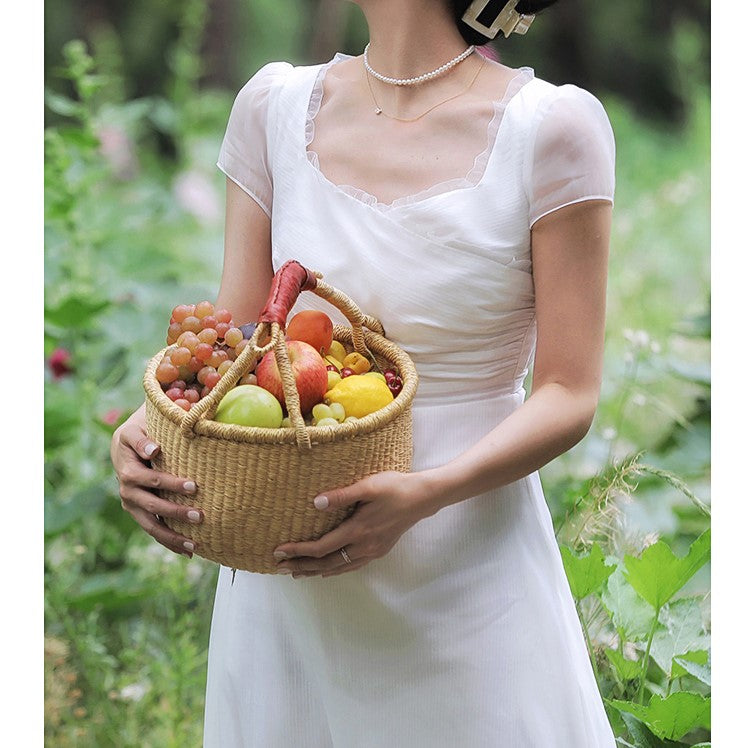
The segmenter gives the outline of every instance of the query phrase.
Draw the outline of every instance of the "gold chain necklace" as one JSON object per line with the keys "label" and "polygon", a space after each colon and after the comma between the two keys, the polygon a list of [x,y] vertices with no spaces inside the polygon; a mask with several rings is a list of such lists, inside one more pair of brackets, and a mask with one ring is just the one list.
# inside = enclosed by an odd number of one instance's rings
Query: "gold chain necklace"
{"label": "gold chain necklace", "polygon": [[370,93],[375,106],[375,115],[383,114],[388,118],[402,122],[414,122],[422,118],[432,111],[436,108],[465,94],[471,89],[486,62],[486,58],[483,58],[481,64],[466,88],[444,100],[437,103],[418,116],[413,118],[400,118],[388,115],[383,111],[376,99],[371,83],[369,72],[365,68],[365,73]]}

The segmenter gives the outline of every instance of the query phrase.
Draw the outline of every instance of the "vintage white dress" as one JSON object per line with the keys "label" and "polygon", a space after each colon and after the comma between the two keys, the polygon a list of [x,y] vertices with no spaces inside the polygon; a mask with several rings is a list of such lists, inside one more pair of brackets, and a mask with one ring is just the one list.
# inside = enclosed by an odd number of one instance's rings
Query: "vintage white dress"
{"label": "vintage white dress", "polygon": [[[397,748],[401,747],[609,748],[615,745],[593,674],[537,473],[516,482],[449,507],[412,527],[386,556],[357,571],[337,577],[303,579],[238,572],[233,586],[229,569],[221,568],[210,638],[204,741],[206,748]],[[273,267],[293,258],[318,271],[383,322],[387,336],[411,354],[421,378],[414,406],[414,471],[443,464],[476,442],[524,401],[523,383],[535,345],[534,291],[530,252],[530,227],[540,217],[564,205],[587,199],[614,199],[614,141],[607,117],[596,97],[574,86],[553,86],[523,67],[495,106],[487,149],[478,155],[472,173],[387,205],[357,188],[332,184],[322,173],[311,149],[325,70],[347,56],[339,54],[325,65],[297,66],[278,61],[264,66],[236,96],[218,166],[272,216]],[[311,294],[304,294],[297,307],[331,308]]]}

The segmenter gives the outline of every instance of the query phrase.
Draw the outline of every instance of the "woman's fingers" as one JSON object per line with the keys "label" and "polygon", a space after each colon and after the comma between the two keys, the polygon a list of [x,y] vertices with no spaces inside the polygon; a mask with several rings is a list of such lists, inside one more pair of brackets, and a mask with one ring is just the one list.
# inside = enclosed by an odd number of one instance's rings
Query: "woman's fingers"
{"label": "woman's fingers", "polygon": [[[278,565],[279,570],[287,570],[280,573],[314,572],[317,573],[325,571],[330,571],[342,565],[348,565],[339,550],[322,558],[298,558],[284,562]],[[352,553],[350,547],[347,552]]]}
{"label": "woman's fingers", "polygon": [[135,505],[129,505],[128,511],[142,528],[158,542],[170,550],[176,553],[189,556],[191,558],[194,550],[196,550],[196,544],[192,541],[178,534],[159,521],[154,515]]}
{"label": "woman's fingers", "polygon": [[125,428],[120,431],[119,438],[122,445],[129,447],[138,454],[138,456],[145,460],[149,460],[158,453],[159,447],[152,439],[150,439],[142,428],[135,428],[131,429]]}
{"label": "woman's fingers", "polygon": [[354,561],[350,564],[346,564],[338,567],[330,571],[324,572],[320,575],[323,577],[328,577],[335,576],[359,569],[366,565],[371,559],[362,559],[358,561]]}
{"label": "woman's fingers", "polygon": [[355,542],[359,537],[354,519],[350,517],[338,526],[315,541],[281,544],[274,551],[275,558],[279,560],[307,557],[315,559],[320,559],[337,551],[341,548]]}
{"label": "woman's fingers", "polygon": [[136,485],[130,485],[122,483],[120,489],[120,495],[123,503],[139,508],[150,514],[167,517],[194,524],[199,524],[203,519],[203,514],[201,510],[179,504],[159,497],[155,494]]}

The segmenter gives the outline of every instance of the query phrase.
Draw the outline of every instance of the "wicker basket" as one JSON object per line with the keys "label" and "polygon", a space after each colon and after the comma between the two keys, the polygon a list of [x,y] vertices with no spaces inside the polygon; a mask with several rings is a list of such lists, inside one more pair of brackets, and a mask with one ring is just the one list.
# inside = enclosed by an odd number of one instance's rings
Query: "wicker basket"
{"label": "wicker basket", "polygon": [[[313,500],[320,492],[349,485],[368,475],[385,470],[409,471],[412,459],[411,406],[418,382],[415,367],[407,354],[385,338],[380,322],[364,314],[349,297],[320,280],[321,276],[292,261],[284,265],[275,276],[269,300],[251,340],[210,394],[186,412],[167,398],[154,374],[167,348],[150,360],[145,375],[147,434],[162,447],[152,464],[159,470],[195,480],[199,490],[190,497],[163,490],[162,497],[204,510],[204,521],[198,526],[172,519],[165,520],[171,528],[194,541],[198,555],[233,568],[265,573],[277,571],[272,552],[281,543],[316,539],[338,525],[352,510],[324,513],[314,508]],[[352,327],[335,325],[334,336],[348,348],[369,356],[380,368],[395,367],[403,381],[403,390],[384,408],[361,419],[331,427],[310,427],[304,423],[286,346],[284,330],[286,317],[300,291],[312,291],[342,311]],[[245,427],[211,420],[222,397],[270,350],[275,350],[292,427],[276,429]],[[263,346],[258,343],[270,336],[270,342]]]}

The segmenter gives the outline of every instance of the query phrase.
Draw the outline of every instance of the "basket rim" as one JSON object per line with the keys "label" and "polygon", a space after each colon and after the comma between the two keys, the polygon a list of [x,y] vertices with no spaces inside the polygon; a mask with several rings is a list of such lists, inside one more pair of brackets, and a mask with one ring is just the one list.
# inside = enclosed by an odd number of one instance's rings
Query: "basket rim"
{"label": "basket rim", "polygon": [[[411,406],[418,386],[418,373],[409,355],[391,341],[369,329],[364,329],[365,342],[372,350],[397,365],[403,384],[403,389],[388,405],[356,421],[330,426],[305,426],[312,443],[323,443],[342,441],[373,432],[397,418]],[[222,423],[201,418],[195,425],[192,433],[197,436],[211,437],[227,441],[260,444],[297,444],[295,428],[264,428]],[[176,425],[181,426],[186,412],[167,397],[155,376],[155,372],[165,353],[171,346],[167,346],[149,360],[143,379],[143,384],[147,400],[162,416]],[[335,325],[334,332],[338,339],[343,338],[350,343],[352,339],[352,329],[341,325]]]}

